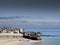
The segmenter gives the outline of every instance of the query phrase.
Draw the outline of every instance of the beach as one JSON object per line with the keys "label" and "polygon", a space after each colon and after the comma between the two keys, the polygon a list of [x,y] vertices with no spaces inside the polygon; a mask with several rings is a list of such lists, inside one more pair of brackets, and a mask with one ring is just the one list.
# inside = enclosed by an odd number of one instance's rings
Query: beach
{"label": "beach", "polygon": [[38,41],[27,39],[22,37],[22,34],[15,34],[5,33],[1,33],[0,36],[0,45],[20,45],[20,43],[31,42],[36,42]]}
{"label": "beach", "polygon": [[18,40],[23,39],[21,38],[22,34],[15,34],[5,33],[1,33],[0,36],[0,45],[18,45],[21,41]]}
{"label": "beach", "polygon": [[17,45],[21,42],[19,40],[15,39],[0,39],[0,45]]}
{"label": "beach", "polygon": [[[29,35],[27,34],[33,35],[32,38],[33,36],[34,38],[34,33],[35,34],[37,33],[29,32],[31,33],[27,32],[25,34],[25,30],[21,29],[23,28],[18,29],[18,28],[7,27],[3,27],[1,28],[0,29],[0,45],[20,45],[26,42],[26,43],[31,42],[40,42],[40,40],[34,40],[30,38],[31,39],[27,38],[26,39],[26,35],[28,38]],[[24,38],[24,36],[25,36],[25,37]],[[35,39],[36,39],[37,38],[35,38]],[[35,37],[36,35],[37,36],[36,34]]]}
{"label": "beach", "polygon": [[31,41],[33,40],[29,41],[24,40],[26,41],[19,41],[19,39],[0,39],[0,45],[19,45],[20,43],[31,42],[37,42],[35,41]]}

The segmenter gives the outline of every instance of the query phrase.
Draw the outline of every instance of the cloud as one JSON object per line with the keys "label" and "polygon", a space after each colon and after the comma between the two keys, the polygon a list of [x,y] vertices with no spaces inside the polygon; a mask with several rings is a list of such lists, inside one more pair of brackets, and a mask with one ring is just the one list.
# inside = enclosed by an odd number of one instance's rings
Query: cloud
{"label": "cloud", "polygon": [[0,17],[0,19],[11,19],[22,18],[18,16],[13,16],[11,17]]}

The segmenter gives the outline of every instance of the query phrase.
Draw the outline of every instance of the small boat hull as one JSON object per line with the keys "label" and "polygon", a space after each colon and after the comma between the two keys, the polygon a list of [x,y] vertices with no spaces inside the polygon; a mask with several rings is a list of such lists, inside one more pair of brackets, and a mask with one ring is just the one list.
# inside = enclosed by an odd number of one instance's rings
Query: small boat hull
{"label": "small boat hull", "polygon": [[36,33],[30,32],[32,33],[28,32],[30,33],[26,32],[24,34],[23,32],[23,37],[28,39],[37,40],[42,40],[40,36],[36,35],[34,34]]}
{"label": "small boat hull", "polygon": [[42,38],[40,37],[36,37],[26,36],[24,35],[23,37],[28,39],[37,40],[42,40]]}

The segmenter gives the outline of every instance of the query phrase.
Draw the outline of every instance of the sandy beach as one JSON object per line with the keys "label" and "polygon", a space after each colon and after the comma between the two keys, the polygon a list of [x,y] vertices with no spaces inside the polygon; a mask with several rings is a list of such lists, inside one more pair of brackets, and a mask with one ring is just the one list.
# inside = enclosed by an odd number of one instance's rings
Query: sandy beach
{"label": "sandy beach", "polygon": [[[3,34],[0,34],[0,45],[17,45],[22,41],[18,41],[22,38],[18,37],[23,35],[21,34],[11,34],[7,33],[9,34],[5,33],[1,33]],[[14,37],[15,36],[17,37]]]}
{"label": "sandy beach", "polygon": [[20,43],[31,42],[35,42],[37,41],[27,40],[23,41],[18,39],[0,39],[0,45],[19,45]]}
{"label": "sandy beach", "polygon": [[36,42],[38,41],[28,39],[22,38],[22,34],[11,34],[7,33],[9,34],[5,33],[1,33],[3,34],[0,34],[0,45],[20,45],[20,43],[29,42]]}
{"label": "sandy beach", "polygon": [[0,45],[17,45],[21,42],[19,40],[15,39],[0,39]]}

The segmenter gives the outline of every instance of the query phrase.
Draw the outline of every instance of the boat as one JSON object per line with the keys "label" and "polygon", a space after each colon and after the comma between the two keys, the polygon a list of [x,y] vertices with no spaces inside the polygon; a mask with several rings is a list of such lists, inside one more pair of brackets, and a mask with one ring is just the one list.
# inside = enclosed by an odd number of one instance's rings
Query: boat
{"label": "boat", "polygon": [[41,36],[40,38],[40,33],[32,32],[24,32],[23,35],[24,38],[26,38],[34,40],[42,40]]}

